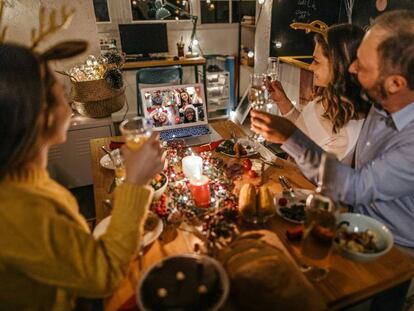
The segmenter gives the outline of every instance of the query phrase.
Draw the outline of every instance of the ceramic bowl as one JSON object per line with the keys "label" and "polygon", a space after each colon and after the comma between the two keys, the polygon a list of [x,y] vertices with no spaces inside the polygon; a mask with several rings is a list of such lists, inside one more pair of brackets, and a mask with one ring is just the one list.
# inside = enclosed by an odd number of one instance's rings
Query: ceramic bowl
{"label": "ceramic bowl", "polygon": [[337,218],[337,224],[344,222],[350,223],[346,230],[349,232],[361,232],[365,231],[369,229],[375,234],[376,238],[375,242],[377,247],[380,251],[373,253],[366,253],[354,251],[342,246],[335,242],[335,245],[342,255],[353,260],[359,261],[363,262],[370,261],[377,259],[385,254],[390,251],[394,244],[393,239],[393,235],[386,226],[377,220],[373,218],[361,214],[353,213],[342,213]]}

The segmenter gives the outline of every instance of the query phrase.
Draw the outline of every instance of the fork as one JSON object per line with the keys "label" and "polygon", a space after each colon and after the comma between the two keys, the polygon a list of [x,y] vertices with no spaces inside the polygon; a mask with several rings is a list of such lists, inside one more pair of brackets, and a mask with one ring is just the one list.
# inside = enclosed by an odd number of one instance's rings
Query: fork
{"label": "fork", "polygon": [[287,191],[291,197],[291,198],[295,198],[296,197],[294,191],[294,190],[287,177],[283,175],[280,175],[279,177],[279,181],[285,191]]}

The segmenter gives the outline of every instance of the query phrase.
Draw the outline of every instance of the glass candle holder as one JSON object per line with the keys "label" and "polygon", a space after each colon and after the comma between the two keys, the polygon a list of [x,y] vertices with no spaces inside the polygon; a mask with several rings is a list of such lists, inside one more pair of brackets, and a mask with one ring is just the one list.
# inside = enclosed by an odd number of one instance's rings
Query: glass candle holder
{"label": "glass candle holder", "polygon": [[208,208],[210,205],[210,186],[208,177],[204,175],[201,175],[201,178],[197,179],[190,179],[189,186],[189,188],[196,206],[202,208]]}

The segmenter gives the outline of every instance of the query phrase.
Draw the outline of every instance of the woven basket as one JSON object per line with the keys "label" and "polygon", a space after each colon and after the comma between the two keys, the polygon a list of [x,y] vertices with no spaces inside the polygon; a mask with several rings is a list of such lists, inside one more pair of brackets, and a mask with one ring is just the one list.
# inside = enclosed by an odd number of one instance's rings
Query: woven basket
{"label": "woven basket", "polygon": [[83,116],[94,118],[100,118],[109,116],[113,113],[120,110],[124,106],[125,100],[125,87],[118,89],[114,89],[103,79],[98,80],[77,82],[72,82],[72,89],[71,93],[74,101],[73,104],[74,108]]}

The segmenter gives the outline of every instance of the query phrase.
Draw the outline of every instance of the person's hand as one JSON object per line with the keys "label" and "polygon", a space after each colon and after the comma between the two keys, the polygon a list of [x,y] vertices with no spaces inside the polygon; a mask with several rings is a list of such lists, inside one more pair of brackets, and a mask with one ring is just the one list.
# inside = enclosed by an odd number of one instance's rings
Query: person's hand
{"label": "person's hand", "polygon": [[274,82],[267,81],[266,84],[266,86],[269,92],[271,99],[277,103],[288,101],[290,102],[283,88],[281,83],[278,81],[272,81]]}
{"label": "person's hand", "polygon": [[159,133],[153,133],[149,139],[137,150],[132,150],[125,145],[121,149],[122,154],[126,171],[125,181],[131,183],[142,186],[147,184],[152,179],[154,175],[162,170],[164,166],[165,158],[163,155],[163,150],[160,146],[159,137]]}
{"label": "person's hand", "polygon": [[251,110],[251,122],[252,130],[261,135],[268,141],[276,143],[284,143],[293,133],[297,128],[291,121],[283,117],[278,116],[269,114],[261,111]]}

